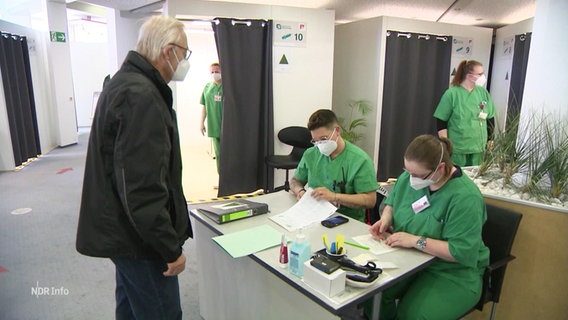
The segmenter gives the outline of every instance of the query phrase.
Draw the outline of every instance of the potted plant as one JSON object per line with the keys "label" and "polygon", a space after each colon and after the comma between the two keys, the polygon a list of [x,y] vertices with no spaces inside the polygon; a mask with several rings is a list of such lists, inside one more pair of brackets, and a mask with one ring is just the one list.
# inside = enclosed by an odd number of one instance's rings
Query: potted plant
{"label": "potted plant", "polygon": [[348,117],[338,117],[338,121],[340,126],[342,130],[342,138],[355,144],[363,138],[364,134],[357,131],[357,128],[362,127],[367,127],[367,122],[365,116],[368,112],[372,110],[369,102],[365,100],[353,100],[348,103],[349,112]]}
{"label": "potted plant", "polygon": [[505,197],[518,198],[535,202],[562,207],[568,207],[568,119],[557,117],[543,113],[536,113],[527,117],[525,121],[521,122],[519,114],[509,116],[506,130],[496,130],[493,139],[493,145],[486,150],[482,158],[482,163],[477,167],[470,169],[468,173],[485,192],[490,191],[502,192]]}

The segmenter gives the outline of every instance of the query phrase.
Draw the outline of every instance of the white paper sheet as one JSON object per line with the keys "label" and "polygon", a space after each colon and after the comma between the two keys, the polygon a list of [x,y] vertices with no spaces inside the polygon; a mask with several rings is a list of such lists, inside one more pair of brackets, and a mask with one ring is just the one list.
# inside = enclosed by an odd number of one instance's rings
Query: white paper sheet
{"label": "white paper sheet", "polygon": [[338,209],[328,201],[324,200],[317,200],[311,196],[312,188],[308,188],[300,200],[293,206],[284,212],[270,217],[275,222],[289,231],[293,231],[307,226],[315,222],[319,222],[325,219],[334,213]]}
{"label": "white paper sheet", "polygon": [[353,240],[362,245],[369,247],[371,252],[376,255],[382,254],[396,250],[398,250],[398,248],[394,248],[387,245],[382,241],[376,240],[369,234],[364,234],[366,235],[362,235],[353,237]]}

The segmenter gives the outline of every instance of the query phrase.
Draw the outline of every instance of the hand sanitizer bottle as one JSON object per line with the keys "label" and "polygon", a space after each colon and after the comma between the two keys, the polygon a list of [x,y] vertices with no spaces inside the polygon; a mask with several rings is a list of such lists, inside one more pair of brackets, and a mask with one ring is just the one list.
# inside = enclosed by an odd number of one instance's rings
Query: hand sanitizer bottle
{"label": "hand sanitizer bottle", "polygon": [[311,256],[311,251],[310,244],[307,240],[301,229],[300,230],[296,237],[296,241],[292,243],[290,247],[289,258],[289,265],[290,273],[295,275],[302,278],[303,274],[304,262],[308,261]]}

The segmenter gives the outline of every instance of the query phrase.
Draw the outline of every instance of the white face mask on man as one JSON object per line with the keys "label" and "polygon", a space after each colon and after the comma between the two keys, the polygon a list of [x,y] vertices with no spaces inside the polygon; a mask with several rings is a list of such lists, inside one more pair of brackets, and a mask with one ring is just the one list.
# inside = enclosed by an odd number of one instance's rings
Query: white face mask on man
{"label": "white face mask on man", "polygon": [[338,147],[337,142],[337,138],[336,140],[332,140],[332,138],[336,130],[334,129],[329,139],[328,140],[318,141],[317,144],[316,144],[320,152],[324,155],[329,157],[337,148]]}
{"label": "white face mask on man", "polygon": [[174,49],[173,51],[174,55],[178,61],[178,65],[175,71],[172,65],[169,61],[170,60],[167,61],[171,69],[174,73],[171,80],[176,81],[183,81],[185,78],[190,68],[189,60],[183,59],[180,61]]}
{"label": "white face mask on man", "polygon": [[221,73],[212,73],[212,77],[215,82],[219,82],[221,79],[222,78]]}

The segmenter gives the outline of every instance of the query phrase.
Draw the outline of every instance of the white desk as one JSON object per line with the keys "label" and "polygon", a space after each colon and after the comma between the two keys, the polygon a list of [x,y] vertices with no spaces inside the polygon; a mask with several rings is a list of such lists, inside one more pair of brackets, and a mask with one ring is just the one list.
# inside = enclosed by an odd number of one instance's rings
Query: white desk
{"label": "white desk", "polygon": [[[399,280],[422,269],[432,261],[433,257],[413,249],[398,250],[381,255],[381,260],[395,263],[400,268],[388,270],[389,279],[381,278],[372,287],[361,289],[352,289],[358,292],[348,300],[339,303],[313,289],[278,264],[279,247],[277,246],[246,257],[234,259],[210,238],[266,224],[287,235],[288,239],[294,239],[294,234],[290,233],[267,217],[281,213],[297,202],[292,194],[282,191],[248,199],[247,200],[268,203],[270,213],[220,225],[194,210],[199,204],[190,205],[197,254],[188,253],[189,257],[197,260],[199,280],[199,302],[201,316],[207,320],[238,319],[339,319],[341,314],[349,307],[375,296],[375,305],[380,299],[380,292],[391,286]],[[323,248],[321,237],[325,232],[333,240],[338,233],[345,234],[345,241],[353,241],[352,236],[367,234],[369,226],[351,218],[349,223],[330,229],[324,227],[317,223],[303,229],[313,252]],[[348,246],[348,256],[353,257],[370,251]]]}

